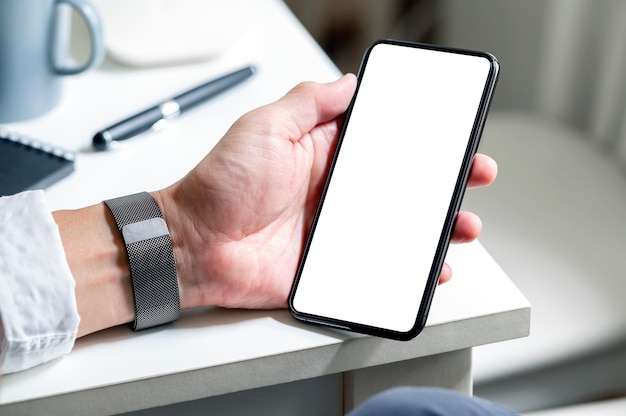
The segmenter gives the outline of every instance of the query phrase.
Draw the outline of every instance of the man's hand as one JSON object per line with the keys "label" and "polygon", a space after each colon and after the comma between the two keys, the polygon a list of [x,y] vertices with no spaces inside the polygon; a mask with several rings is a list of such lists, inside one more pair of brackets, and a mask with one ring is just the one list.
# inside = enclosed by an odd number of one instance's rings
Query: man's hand
{"label": "man's hand", "polygon": [[[247,113],[236,122],[214,148],[185,178],[162,191],[154,193],[168,223],[174,247],[180,282],[182,307],[209,305],[244,308],[281,308],[286,306],[289,292],[337,138],[343,115],[355,91],[356,79],[354,75],[348,75],[330,84],[301,83],[278,101]],[[473,213],[461,212],[458,216],[452,242],[458,243],[473,241],[481,231],[481,220]],[[495,162],[486,156],[476,155],[468,186],[486,186],[494,180],[497,170]],[[439,280],[444,283],[451,278],[451,269],[446,264]]]}

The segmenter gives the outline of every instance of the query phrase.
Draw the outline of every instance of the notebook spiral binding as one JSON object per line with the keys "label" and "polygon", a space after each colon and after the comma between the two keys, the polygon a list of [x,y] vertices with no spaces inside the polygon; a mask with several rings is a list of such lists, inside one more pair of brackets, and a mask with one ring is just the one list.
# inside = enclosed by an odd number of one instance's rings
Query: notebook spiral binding
{"label": "notebook spiral binding", "polygon": [[69,161],[75,161],[76,157],[76,152],[61,148],[62,147],[53,146],[47,142],[41,141],[28,135],[20,134],[14,131],[12,131],[0,126],[0,140],[7,140],[11,142],[18,143],[24,146],[50,154],[51,154],[57,157],[63,158]]}

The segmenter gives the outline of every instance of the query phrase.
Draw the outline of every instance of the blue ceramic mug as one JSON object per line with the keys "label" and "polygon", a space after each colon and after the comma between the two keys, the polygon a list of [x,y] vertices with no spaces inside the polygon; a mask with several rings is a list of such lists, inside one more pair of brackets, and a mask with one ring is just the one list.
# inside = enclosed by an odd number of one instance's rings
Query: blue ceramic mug
{"label": "blue ceramic mug", "polygon": [[[95,8],[85,0],[0,0],[0,124],[28,119],[41,115],[52,109],[61,100],[62,90],[62,80],[64,76],[80,73],[99,64],[105,54],[101,20]],[[85,22],[90,34],[91,42],[90,54],[86,62],[78,64],[69,63],[69,44],[70,22],[67,6],[71,7]]]}

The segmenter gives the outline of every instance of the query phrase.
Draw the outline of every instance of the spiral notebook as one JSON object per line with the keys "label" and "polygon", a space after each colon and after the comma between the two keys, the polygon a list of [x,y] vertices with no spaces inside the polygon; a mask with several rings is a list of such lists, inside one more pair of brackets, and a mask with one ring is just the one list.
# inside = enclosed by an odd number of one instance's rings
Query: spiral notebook
{"label": "spiral notebook", "polygon": [[75,154],[32,138],[0,128],[0,196],[11,195],[25,190],[44,189],[72,173],[74,169]]}

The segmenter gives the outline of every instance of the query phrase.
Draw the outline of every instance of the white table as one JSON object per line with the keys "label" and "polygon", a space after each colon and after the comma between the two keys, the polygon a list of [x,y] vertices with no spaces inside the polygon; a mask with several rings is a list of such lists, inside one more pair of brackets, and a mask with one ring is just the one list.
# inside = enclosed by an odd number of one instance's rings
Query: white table
{"label": "white table", "polygon": [[[448,260],[454,270],[454,280],[437,290],[426,330],[412,342],[402,342],[350,334],[298,323],[285,311],[244,311],[207,308],[185,312],[177,323],[137,333],[118,327],[81,338],[70,355],[37,368],[3,377],[0,386],[0,414],[112,414],[168,405],[177,407],[160,409],[165,414],[212,410],[221,414],[236,414],[253,411],[257,414],[340,414],[375,392],[397,384],[437,385],[471,393],[471,349],[475,346],[528,335],[531,309],[527,301],[478,242],[450,249]],[[52,209],[69,208],[96,203],[106,198],[162,187],[182,176],[204,156],[239,115],[250,109],[278,98],[296,83],[305,80],[327,81],[337,79],[339,72],[281,1],[273,0],[250,0],[247,12],[254,16],[240,40],[227,52],[213,60],[197,64],[138,70],[106,62],[101,69],[67,80],[63,103],[43,117],[6,127],[79,152],[74,174],[48,189],[47,196]],[[93,132],[179,91],[249,63],[257,64],[259,71],[252,79],[214,100],[187,113],[164,130],[131,139],[123,149],[96,154],[89,149]],[[147,413],[160,414],[158,409]]]}

